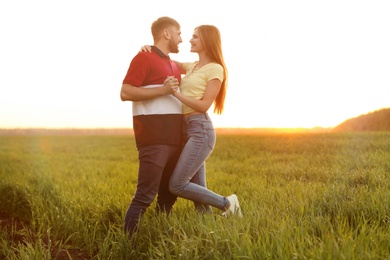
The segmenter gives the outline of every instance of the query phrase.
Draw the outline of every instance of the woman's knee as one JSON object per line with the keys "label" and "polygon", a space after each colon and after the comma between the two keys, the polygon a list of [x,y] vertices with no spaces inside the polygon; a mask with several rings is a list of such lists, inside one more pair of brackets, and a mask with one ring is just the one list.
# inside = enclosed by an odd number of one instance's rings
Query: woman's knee
{"label": "woman's knee", "polygon": [[169,184],[169,189],[171,193],[177,196],[183,191],[184,188],[185,187],[171,180]]}

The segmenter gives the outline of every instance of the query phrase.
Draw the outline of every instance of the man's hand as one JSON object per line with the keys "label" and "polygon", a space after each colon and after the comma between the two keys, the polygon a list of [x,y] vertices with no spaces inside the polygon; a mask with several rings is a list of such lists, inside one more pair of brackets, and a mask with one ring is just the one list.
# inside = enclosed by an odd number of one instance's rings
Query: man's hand
{"label": "man's hand", "polygon": [[165,80],[162,88],[164,88],[166,94],[172,94],[176,92],[179,88],[179,83],[178,79],[173,76],[168,76]]}

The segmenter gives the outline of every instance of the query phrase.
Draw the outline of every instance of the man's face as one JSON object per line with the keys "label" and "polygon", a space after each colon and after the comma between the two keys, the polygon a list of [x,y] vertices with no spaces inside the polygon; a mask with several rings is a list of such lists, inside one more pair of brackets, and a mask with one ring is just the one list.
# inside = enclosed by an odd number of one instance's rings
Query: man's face
{"label": "man's face", "polygon": [[179,51],[179,49],[178,44],[182,42],[181,33],[180,29],[175,27],[171,27],[168,31],[169,31],[170,38],[169,43],[169,47],[170,53],[178,53]]}

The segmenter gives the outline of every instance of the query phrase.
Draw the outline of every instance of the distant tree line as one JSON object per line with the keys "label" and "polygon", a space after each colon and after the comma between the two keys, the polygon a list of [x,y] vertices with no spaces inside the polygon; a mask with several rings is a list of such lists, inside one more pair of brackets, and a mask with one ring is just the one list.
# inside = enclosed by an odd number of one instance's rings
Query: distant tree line
{"label": "distant tree line", "polygon": [[379,110],[353,118],[347,120],[342,123],[334,128],[335,131],[390,131],[390,108],[388,108]]}

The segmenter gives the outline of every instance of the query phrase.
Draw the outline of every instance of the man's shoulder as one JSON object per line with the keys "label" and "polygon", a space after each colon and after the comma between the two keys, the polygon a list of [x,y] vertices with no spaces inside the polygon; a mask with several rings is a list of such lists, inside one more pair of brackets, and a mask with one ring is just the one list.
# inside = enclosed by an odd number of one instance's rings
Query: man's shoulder
{"label": "man's shoulder", "polygon": [[153,53],[145,52],[140,52],[138,53],[134,56],[134,59],[149,59],[155,55]]}
{"label": "man's shoulder", "polygon": [[155,52],[153,50],[150,54],[150,52],[139,52],[134,58],[135,60],[142,61],[150,61],[148,62],[154,61],[152,62],[158,61],[163,59]]}

